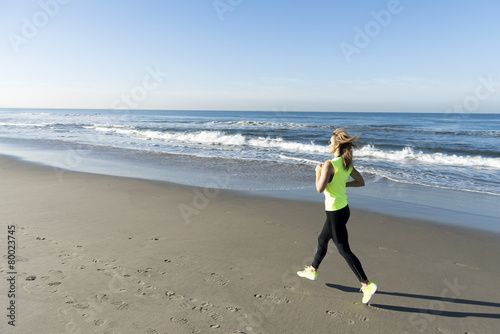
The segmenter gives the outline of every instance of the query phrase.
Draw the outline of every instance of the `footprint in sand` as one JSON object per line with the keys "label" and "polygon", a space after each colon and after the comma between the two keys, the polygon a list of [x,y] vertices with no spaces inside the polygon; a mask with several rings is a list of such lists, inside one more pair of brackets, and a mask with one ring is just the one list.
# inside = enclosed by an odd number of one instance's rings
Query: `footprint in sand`
{"label": "footprint in sand", "polygon": [[90,304],[85,302],[76,302],[78,303],[73,303],[72,306],[78,309],[88,309],[90,306]]}
{"label": "footprint in sand", "polygon": [[213,310],[214,306],[214,305],[210,303],[201,301],[197,300],[199,299],[192,298],[187,301],[187,302],[185,306],[188,308],[192,308],[190,309],[194,311],[198,311],[201,313],[209,313],[212,308]]}
{"label": "footprint in sand", "polygon": [[380,247],[376,247],[380,250],[388,251],[392,252],[397,253],[400,251],[393,249],[384,247],[378,246]]}
{"label": "footprint in sand", "polygon": [[241,310],[237,307],[229,306],[230,307],[226,307],[226,310],[230,312],[235,312],[235,313],[240,311]]}
{"label": "footprint in sand", "polygon": [[[208,321],[212,320],[216,323],[209,327],[213,329],[218,329],[221,327],[225,317],[216,311],[221,311],[231,312],[226,315],[230,318],[235,317],[237,312],[240,312],[241,308],[234,306],[230,306],[224,307],[215,305],[207,301],[205,301],[195,298],[190,298],[179,295],[172,291],[166,291],[165,296],[170,300],[176,302],[176,306],[183,309],[204,315]],[[186,318],[172,318],[170,321],[181,324],[187,324],[188,322]],[[246,314],[243,314],[239,317],[246,318]]]}
{"label": "footprint in sand", "polygon": [[151,277],[153,269],[148,267],[148,268],[144,269],[140,269],[136,271],[140,274],[142,274],[146,277]]}
{"label": "footprint in sand", "polygon": [[[375,310],[379,312],[388,312],[388,311],[372,305],[370,304],[366,305],[371,309]],[[365,305],[367,304],[362,304]]]}
{"label": "footprint in sand", "polygon": [[326,311],[326,313],[331,316],[336,318],[350,325],[354,325],[356,321],[361,322],[368,321],[368,318],[362,315],[358,314],[354,314],[350,312],[344,311],[339,311],[330,310]]}
{"label": "footprint in sand", "polygon": [[216,306],[210,303],[205,301],[201,301],[195,298],[192,298],[182,303],[182,306],[193,311],[195,311],[199,312],[208,316],[213,320],[217,321],[218,322],[222,321],[224,318],[223,316],[213,311],[213,309],[217,307]]}
{"label": "footprint in sand", "polygon": [[100,326],[104,324],[105,322],[105,320],[101,319],[96,319],[98,320],[94,320],[94,325],[96,326]]}
{"label": "footprint in sand", "polygon": [[[98,304],[102,305],[103,304],[110,304],[114,306],[116,310],[126,310],[129,308],[129,304],[123,301],[113,301],[111,296],[107,294],[101,294],[95,296],[95,300]],[[70,302],[74,304],[74,299]],[[68,301],[65,303],[69,303]]]}
{"label": "footprint in sand", "polygon": [[465,264],[456,262],[454,264],[458,266],[471,269],[476,270],[480,270],[479,268]]}
{"label": "footprint in sand", "polygon": [[185,318],[172,317],[170,320],[171,322],[176,324],[188,330],[193,334],[200,333],[200,330],[198,329],[193,325]]}
{"label": "footprint in sand", "polygon": [[297,294],[304,295],[310,295],[310,292],[306,290],[298,290],[297,288],[289,286],[284,286],[283,288]]}
{"label": "footprint in sand", "polygon": [[58,270],[50,270],[49,272],[50,276],[48,277],[59,279],[57,280],[61,280],[67,277],[62,271]]}
{"label": "footprint in sand", "polygon": [[41,278],[45,280],[49,280],[51,281],[47,283],[53,293],[57,293],[59,290],[59,286],[63,283],[61,282],[65,277],[66,279],[66,275],[61,271],[57,270],[53,270],[49,271],[50,276],[45,276]]}
{"label": "footprint in sand", "polygon": [[338,311],[333,311],[329,310],[325,312],[331,316],[337,318],[346,323],[350,325],[352,325],[356,322],[354,320],[350,319]]}
{"label": "footprint in sand", "polygon": [[153,291],[157,290],[156,289],[156,287],[148,285],[149,286],[144,286],[136,290],[138,291],[134,294],[137,296],[146,297],[156,298],[159,298],[159,293]]}
{"label": "footprint in sand", "polygon": [[216,321],[221,321],[223,320],[223,316],[219,314],[215,313],[214,312],[211,316],[212,319]]}
{"label": "footprint in sand", "polygon": [[99,294],[101,295],[96,295],[95,297],[98,303],[101,304],[110,300],[111,296],[107,294]]}
{"label": "footprint in sand", "polygon": [[70,296],[65,296],[65,303],[68,304],[72,305],[72,304],[76,303],[76,299],[74,297]]}
{"label": "footprint in sand", "polygon": [[379,308],[379,307],[374,306],[370,304],[364,304],[360,302],[353,302],[354,305],[359,305],[365,307],[367,307],[376,311],[381,312],[388,312],[387,310]]}
{"label": "footprint in sand", "polygon": [[220,286],[224,286],[228,284],[229,282],[229,280],[225,279],[221,274],[215,273],[211,273],[209,277],[205,278],[205,281],[211,283],[213,283]]}
{"label": "footprint in sand", "polygon": [[262,294],[254,294],[254,297],[261,300],[267,299],[274,303],[275,304],[287,304],[291,302],[289,299],[283,297],[279,297],[272,294],[260,295]]}
{"label": "footprint in sand", "polygon": [[176,301],[185,299],[185,297],[181,295],[174,293],[176,292],[170,291],[166,291],[165,294],[166,297],[170,300]]}
{"label": "footprint in sand", "polygon": [[48,283],[49,286],[56,287],[60,285],[61,284],[63,283],[60,282],[52,282]]}
{"label": "footprint in sand", "polygon": [[125,303],[127,302],[119,301],[115,301],[117,302],[112,302],[111,304],[116,306],[116,310],[127,310],[129,308],[129,304]]}

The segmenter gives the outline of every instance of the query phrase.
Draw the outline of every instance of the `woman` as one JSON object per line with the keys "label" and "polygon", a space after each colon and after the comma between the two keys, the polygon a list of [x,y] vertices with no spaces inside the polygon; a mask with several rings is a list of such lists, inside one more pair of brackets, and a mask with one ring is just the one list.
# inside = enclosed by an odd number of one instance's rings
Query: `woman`
{"label": "woman", "polygon": [[[296,273],[300,276],[313,280],[317,280],[317,269],[327,253],[328,242],[332,239],[337,247],[338,251],[345,259],[349,266],[361,283],[362,287],[363,297],[362,302],[366,304],[370,299],[377,289],[377,285],[372,282],[369,282],[358,258],[352,253],[348,241],[348,234],[346,225],[350,215],[349,207],[347,202],[346,187],[360,187],[364,186],[364,180],[362,176],[352,165],[352,150],[357,147],[354,143],[357,139],[359,135],[350,137],[344,129],[336,129],[333,134],[329,142],[329,153],[334,154],[334,159],[326,161],[324,165],[320,163],[316,168],[316,188],[319,194],[324,192],[325,198],[325,208],[327,217],[323,228],[318,238],[318,248],[311,266],[306,266],[305,270]],[[353,178],[353,181],[347,182],[349,176]]]}

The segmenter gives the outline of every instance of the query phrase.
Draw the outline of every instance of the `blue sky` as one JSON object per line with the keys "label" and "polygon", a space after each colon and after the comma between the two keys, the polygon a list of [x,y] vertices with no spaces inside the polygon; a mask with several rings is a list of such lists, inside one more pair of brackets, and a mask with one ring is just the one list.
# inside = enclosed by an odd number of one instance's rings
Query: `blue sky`
{"label": "blue sky", "polygon": [[500,112],[500,2],[496,0],[465,1],[395,0],[338,1],[330,0],[301,1],[279,0],[182,0],[145,1],[51,0],[28,1],[0,0],[0,107],[61,108],[203,109],[226,110],[381,111],[445,112],[455,107],[456,112]]}

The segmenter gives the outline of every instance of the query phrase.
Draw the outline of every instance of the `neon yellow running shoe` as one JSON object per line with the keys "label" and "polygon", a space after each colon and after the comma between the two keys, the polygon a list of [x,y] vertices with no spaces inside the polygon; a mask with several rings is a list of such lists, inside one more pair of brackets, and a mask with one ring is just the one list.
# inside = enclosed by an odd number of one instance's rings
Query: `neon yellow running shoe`
{"label": "neon yellow running shoe", "polygon": [[366,304],[371,298],[376,291],[378,287],[375,283],[371,282],[368,282],[368,284],[366,287],[362,287],[361,290],[363,293],[362,303]]}
{"label": "neon yellow running shoe", "polygon": [[297,274],[298,276],[310,279],[311,280],[317,280],[317,271],[312,269],[314,268],[311,266],[305,266],[305,269],[302,271],[298,271]]}

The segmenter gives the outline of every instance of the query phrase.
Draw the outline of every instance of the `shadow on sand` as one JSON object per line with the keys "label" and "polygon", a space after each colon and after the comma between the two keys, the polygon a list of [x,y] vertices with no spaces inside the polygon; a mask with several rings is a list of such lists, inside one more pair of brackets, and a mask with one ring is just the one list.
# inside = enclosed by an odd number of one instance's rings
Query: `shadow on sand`
{"label": "shadow on sand", "polygon": [[[471,317],[500,319],[500,313],[487,313],[465,312],[448,311],[439,309],[426,308],[417,308],[394,305],[372,304],[370,303],[371,306],[386,310],[411,313],[426,313],[440,316],[460,318]],[[394,292],[390,292],[379,290],[375,293],[378,295],[388,295],[397,297],[421,299],[426,300],[460,304],[480,306],[493,307],[500,308],[500,303],[496,303],[483,301],[470,300],[455,298],[451,298],[436,296],[423,295]],[[327,283],[326,285],[331,288],[350,293],[359,293],[359,288],[348,287],[336,284]],[[435,303],[430,303],[429,306],[431,306]]]}

